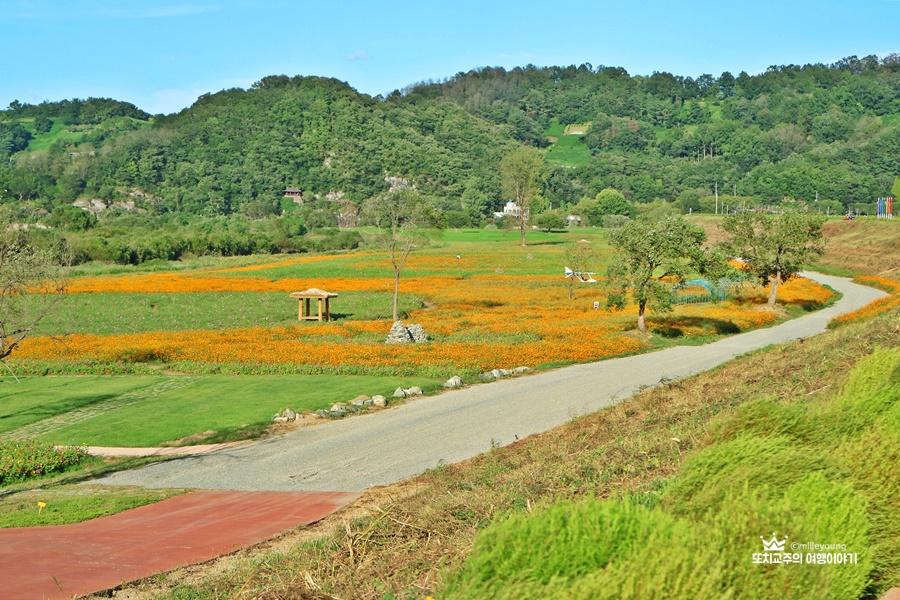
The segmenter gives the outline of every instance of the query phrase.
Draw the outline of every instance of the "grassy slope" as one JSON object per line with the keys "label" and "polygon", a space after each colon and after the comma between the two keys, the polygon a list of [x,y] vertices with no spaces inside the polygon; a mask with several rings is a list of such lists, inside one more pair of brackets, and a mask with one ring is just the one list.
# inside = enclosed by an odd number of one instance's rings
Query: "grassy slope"
{"label": "grassy slope", "polygon": [[[896,277],[900,276],[900,220],[896,219],[890,221],[871,218],[862,218],[853,221],[833,220],[826,223],[823,229],[826,241],[825,254],[812,268],[820,267],[829,272],[850,276],[860,274]],[[716,243],[724,240],[725,236],[719,227],[723,217],[709,216],[693,216],[688,219],[706,231],[709,243]]]}
{"label": "grassy slope", "polygon": [[827,242],[825,255],[818,261],[821,265],[833,269],[845,269],[854,274],[862,273],[896,278],[900,278],[900,219],[889,220],[867,219],[859,219],[851,221],[831,221],[825,225],[824,232]]}
{"label": "grassy slope", "polygon": [[[788,405],[819,394],[831,395],[852,368],[875,347],[896,347],[900,334],[900,313],[894,312],[872,321],[848,326],[797,344],[778,347],[738,359],[714,371],[652,389],[613,408],[576,419],[573,423],[463,462],[431,471],[412,481],[368,492],[353,509],[325,520],[311,532],[290,534],[274,552],[261,548],[194,575],[193,583],[183,583],[184,573],[178,571],[143,583],[142,588],[161,597],[211,598],[236,595],[241,588],[241,597],[279,597],[289,591],[296,597],[313,582],[339,597],[370,598],[421,598],[428,594],[437,596],[448,571],[462,565],[478,532],[487,525],[556,501],[589,497],[614,498],[629,495],[651,505],[660,497],[664,481],[679,472],[687,458],[713,441],[708,433],[712,422],[724,423],[741,406],[764,398]],[[270,580],[272,571],[280,573],[278,582]]]}
{"label": "grassy slope", "polygon": [[[710,444],[692,455],[668,484],[657,503],[647,494],[620,500],[557,503],[535,513],[494,524],[479,535],[465,569],[456,576],[444,598],[605,598],[644,597],[664,589],[668,598],[724,597],[759,598],[806,596],[857,598],[881,592],[900,578],[897,533],[900,507],[891,506],[900,488],[900,479],[882,475],[900,456],[900,349],[892,348],[861,359],[837,391],[775,400],[764,398],[747,403],[711,428]],[[774,569],[755,565],[748,558],[762,550],[758,531],[776,531],[797,543],[837,543],[856,556],[854,563],[825,569],[808,562]]]}
{"label": "grassy slope", "polygon": [[582,166],[588,162],[591,156],[590,149],[583,143],[581,135],[565,135],[565,126],[554,120],[545,133],[549,137],[556,139],[548,149],[545,156],[546,160],[549,164],[570,167]]}

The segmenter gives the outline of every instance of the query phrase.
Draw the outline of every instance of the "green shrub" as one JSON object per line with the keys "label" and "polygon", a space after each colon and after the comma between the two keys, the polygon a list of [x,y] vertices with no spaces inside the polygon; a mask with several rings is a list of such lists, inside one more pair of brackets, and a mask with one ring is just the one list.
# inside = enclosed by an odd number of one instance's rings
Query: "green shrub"
{"label": "green shrub", "polygon": [[831,400],[819,402],[814,406],[814,411],[821,417],[819,426],[826,434],[836,437],[857,435],[875,424],[881,415],[886,413],[900,402],[900,348],[875,350],[871,355],[861,360],[847,378],[837,398]]}
{"label": "green shrub", "polygon": [[[866,502],[849,483],[828,480],[822,473],[813,473],[784,488],[746,486],[725,492],[721,503],[699,519],[676,518],[662,509],[648,509],[630,502],[617,500],[558,503],[529,515],[518,515],[487,528],[479,535],[464,569],[448,580],[447,598],[509,599],[546,598],[595,600],[660,596],[673,599],[716,598],[802,598],[813,597],[858,598],[864,592],[872,566],[871,549],[867,536]],[[802,564],[754,564],[754,554],[762,553],[762,535],[768,539],[774,530],[780,540],[787,536],[786,551],[807,555],[807,549],[790,549],[790,543],[846,544],[846,553],[857,553],[857,564],[830,565]]]}
{"label": "green shrub", "polygon": [[782,437],[760,437],[755,434],[748,434],[733,440],[718,443],[708,447],[688,460],[662,496],[662,504],[676,515],[699,517],[720,507],[729,493],[733,493],[748,486],[752,489],[768,486],[776,490],[782,490],[795,483],[807,474],[828,469],[827,454],[816,448],[797,444],[794,440]]}
{"label": "green shrub", "polygon": [[628,555],[635,544],[643,543],[655,529],[671,527],[672,518],[632,503],[603,501],[592,499],[578,503],[559,503],[537,510],[533,515],[519,514],[489,527],[478,536],[466,566],[448,585],[446,598],[543,598],[553,589],[567,588],[576,579],[606,566],[613,557]]}
{"label": "green shrub", "polygon": [[78,464],[88,456],[85,448],[71,447],[56,450],[52,444],[33,440],[16,440],[14,441],[0,442],[0,484],[7,484],[50,473],[63,471],[70,467]]}

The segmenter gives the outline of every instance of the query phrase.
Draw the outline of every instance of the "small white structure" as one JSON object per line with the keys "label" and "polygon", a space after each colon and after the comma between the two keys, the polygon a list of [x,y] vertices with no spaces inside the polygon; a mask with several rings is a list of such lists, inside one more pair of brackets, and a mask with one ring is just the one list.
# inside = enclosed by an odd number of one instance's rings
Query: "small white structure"
{"label": "small white structure", "polygon": [[597,280],[593,278],[594,272],[578,272],[574,271],[567,267],[565,267],[565,278],[572,278],[583,283],[596,283]]}

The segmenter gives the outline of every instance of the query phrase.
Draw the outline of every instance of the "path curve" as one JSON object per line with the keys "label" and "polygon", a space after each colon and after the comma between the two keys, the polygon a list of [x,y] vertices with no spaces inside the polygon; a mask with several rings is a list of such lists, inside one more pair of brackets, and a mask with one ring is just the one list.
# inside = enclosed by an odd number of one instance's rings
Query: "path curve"
{"label": "path curve", "polygon": [[501,445],[556,427],[579,415],[586,414],[628,398],[639,389],[713,368],[743,353],[823,333],[830,318],[856,310],[886,293],[844,279],[811,272],[803,275],[838,290],[844,296],[830,307],[775,326],[728,337],[707,345],[674,347],[644,354],[567,367],[530,376],[515,378],[427,397],[387,410],[311,427],[236,448],[158,463],[137,470],[115,473],[99,481],[104,484],[152,487],[287,491],[362,491],[371,486],[391,484],[442,464],[460,461]]}

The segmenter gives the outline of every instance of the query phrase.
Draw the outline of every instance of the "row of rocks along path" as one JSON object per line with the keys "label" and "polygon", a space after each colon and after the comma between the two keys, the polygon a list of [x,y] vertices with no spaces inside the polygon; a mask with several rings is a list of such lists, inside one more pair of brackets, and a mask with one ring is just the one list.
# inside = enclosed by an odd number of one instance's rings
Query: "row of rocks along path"
{"label": "row of rocks along path", "polygon": [[[298,524],[321,518],[369,487],[394,483],[443,464],[455,462],[563,424],[578,415],[589,413],[626,399],[639,389],[708,370],[749,351],[820,334],[831,318],[857,309],[885,294],[881,291],[835,277],[806,272],[806,276],[839,291],[843,296],[830,307],[775,326],[732,336],[704,346],[674,347],[651,353],[574,366],[425,397],[390,409],[308,427],[272,439],[179,458],[135,470],[115,473],[98,481],[102,484],[162,488],[193,488],[201,491],[117,515],[74,526],[46,527],[0,532],[0,565],[14,565],[32,549],[29,569],[0,567],[0,595],[7,598],[71,597],[75,593],[84,594],[209,557],[209,551],[196,553],[199,558],[187,558],[184,546],[233,549],[262,540]],[[242,534],[261,525],[249,515],[273,515],[267,506],[285,507],[285,493],[296,493],[289,519],[272,519],[274,530],[258,531],[255,537]],[[41,582],[40,595],[32,584],[30,595],[16,596],[15,578]],[[49,547],[60,548],[68,538],[73,545],[63,555],[36,560]],[[106,575],[91,582],[80,582],[76,574],[90,571]],[[236,494],[253,508],[240,510],[227,494]],[[118,568],[124,563],[143,565],[144,573]],[[113,536],[102,525],[119,523]],[[316,504],[318,510],[299,510]],[[170,553],[176,562],[162,560]],[[143,562],[133,554],[139,548]],[[61,529],[81,527],[69,533]]]}

